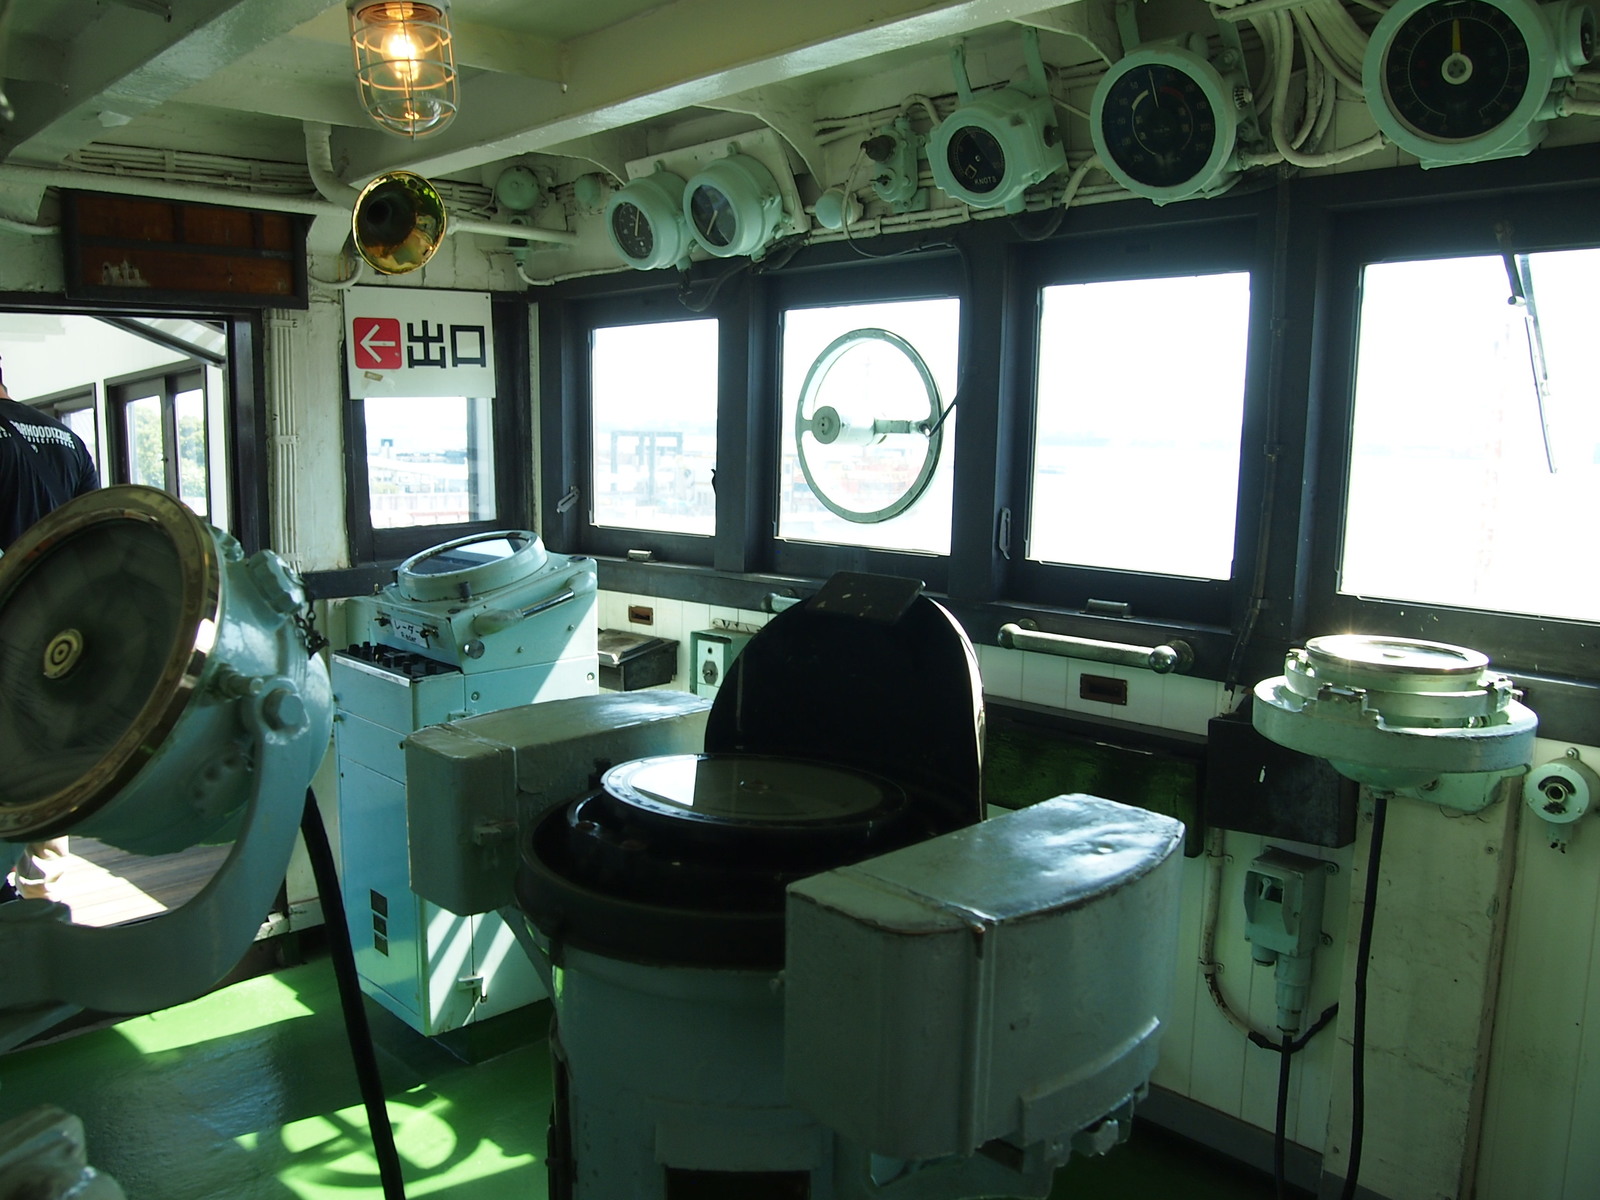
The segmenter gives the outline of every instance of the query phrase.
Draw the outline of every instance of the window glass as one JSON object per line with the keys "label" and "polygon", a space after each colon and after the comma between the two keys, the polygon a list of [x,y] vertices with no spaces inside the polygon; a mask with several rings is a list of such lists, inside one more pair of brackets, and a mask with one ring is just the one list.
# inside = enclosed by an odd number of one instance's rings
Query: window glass
{"label": "window glass", "polygon": [[[1600,320],[1600,299],[1595,292],[1600,249],[1528,255],[1524,267],[1537,318],[1537,337],[1526,307],[1507,303],[1512,289],[1505,262],[1498,256],[1374,264],[1364,270],[1340,590],[1353,595],[1585,620],[1600,619],[1600,595],[1572,542],[1573,523],[1600,510],[1600,385],[1592,371],[1592,346]],[[1544,365],[1542,388],[1535,380],[1541,358]]]}
{"label": "window glass", "polygon": [[415,398],[370,397],[363,401],[367,441],[368,487],[371,523],[374,529],[454,524],[495,519],[495,499],[491,402],[488,398],[440,397]]}
{"label": "window glass", "polygon": [[1251,283],[1247,272],[1066,284],[1042,289],[1028,555],[1037,561],[1217,580],[1229,579],[1232,571]]}
{"label": "window glass", "polygon": [[178,438],[179,498],[201,517],[208,516],[207,444],[204,394],[199,388],[179,392],[174,396]]}
{"label": "window glass", "polygon": [[[938,298],[787,310],[782,327],[782,439],[780,445],[779,537],[786,539],[945,555],[950,552],[952,487],[957,413],[950,410],[958,379],[960,304],[956,298]],[[936,426],[943,444],[920,497],[901,509],[900,500],[914,492],[929,465],[932,438],[918,427]],[[819,360],[844,336],[858,330],[882,330],[893,337],[867,336],[830,359],[824,383]]]}
{"label": "window glass", "polygon": [[126,406],[126,414],[130,463],[129,482],[164,489],[166,485],[161,396],[152,395],[130,400]]}
{"label": "window glass", "polygon": [[100,461],[98,432],[95,409],[91,406],[60,410],[55,414],[83,441],[96,467],[97,473],[104,479],[104,469]]}
{"label": "window glass", "polygon": [[718,324],[713,319],[595,328],[591,340],[593,524],[598,525],[710,536],[716,531],[713,474],[716,464],[718,377]]}

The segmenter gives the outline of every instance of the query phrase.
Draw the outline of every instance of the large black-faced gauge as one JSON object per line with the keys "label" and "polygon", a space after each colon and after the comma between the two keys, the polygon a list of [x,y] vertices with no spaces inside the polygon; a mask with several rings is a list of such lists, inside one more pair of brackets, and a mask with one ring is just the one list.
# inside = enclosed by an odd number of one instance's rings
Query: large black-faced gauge
{"label": "large black-faced gauge", "polygon": [[1574,0],[1542,6],[1527,0],[1398,0],[1373,30],[1363,64],[1363,85],[1376,122],[1385,135],[1428,167],[1525,154],[1542,140],[1553,88],[1594,57],[1595,11],[1588,3]]}
{"label": "large black-faced gauge", "polygon": [[1214,191],[1231,176],[1238,133],[1238,111],[1232,88],[1203,56],[1176,44],[1137,49],[1114,64],[1101,79],[1091,104],[1091,132],[1096,151],[1106,170],[1129,190],[1160,204]]}
{"label": "large black-faced gauge", "polygon": [[643,270],[686,264],[692,244],[682,209],[685,181],[664,169],[636,179],[612,194],[604,210],[607,230],[615,249],[630,266]]}
{"label": "large black-faced gauge", "polygon": [[952,48],[952,65],[961,104],[928,135],[928,159],[935,184],[946,193],[975,208],[1003,208],[1008,212],[1021,212],[1025,205],[1024,190],[1066,165],[1065,151],[1037,43],[1037,31],[1028,28],[1023,36],[1030,77],[1028,87],[1013,85],[975,97],[968,82],[962,46]]}
{"label": "large black-faced gauge", "polygon": [[784,214],[781,190],[771,171],[756,158],[735,152],[712,163],[688,181],[681,201],[691,238],[711,255],[720,257],[757,256],[772,239]]}

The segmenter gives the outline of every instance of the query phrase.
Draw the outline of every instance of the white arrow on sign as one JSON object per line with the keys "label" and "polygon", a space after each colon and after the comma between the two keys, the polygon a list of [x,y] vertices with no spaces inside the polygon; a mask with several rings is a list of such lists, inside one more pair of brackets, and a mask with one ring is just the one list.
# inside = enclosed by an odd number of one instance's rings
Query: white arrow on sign
{"label": "white arrow on sign", "polygon": [[397,345],[396,341],[386,340],[378,340],[377,335],[380,328],[376,325],[372,325],[360,340],[358,344],[371,358],[378,359],[382,357],[373,347],[393,347]]}

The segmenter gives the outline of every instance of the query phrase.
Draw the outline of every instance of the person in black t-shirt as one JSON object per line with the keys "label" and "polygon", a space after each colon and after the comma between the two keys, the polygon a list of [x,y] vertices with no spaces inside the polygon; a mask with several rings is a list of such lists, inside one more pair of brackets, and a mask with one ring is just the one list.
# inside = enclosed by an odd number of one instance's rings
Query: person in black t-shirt
{"label": "person in black t-shirt", "polygon": [[25,530],[60,505],[99,486],[97,472],[86,445],[65,424],[39,410],[11,399],[0,375],[0,553],[9,548]]}
{"label": "person in black t-shirt", "polygon": [[[99,486],[98,475],[86,445],[65,424],[37,409],[11,399],[0,374],[0,554],[7,550],[30,526],[62,504]],[[0,880],[0,901],[24,897],[52,898],[68,854],[66,837],[28,844],[18,858],[14,872]]]}

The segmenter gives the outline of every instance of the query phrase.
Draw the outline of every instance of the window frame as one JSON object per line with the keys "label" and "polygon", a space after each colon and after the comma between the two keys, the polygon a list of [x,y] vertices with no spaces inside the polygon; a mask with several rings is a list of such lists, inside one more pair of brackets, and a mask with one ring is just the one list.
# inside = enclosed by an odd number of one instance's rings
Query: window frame
{"label": "window frame", "polygon": [[86,411],[90,414],[94,428],[94,441],[88,446],[98,474],[103,478],[106,473],[104,454],[104,437],[96,388],[90,386],[70,389],[31,400],[32,406],[67,424],[70,414]]}
{"label": "window frame", "polygon": [[[1240,586],[1254,572],[1262,481],[1259,448],[1266,428],[1267,382],[1271,367],[1270,330],[1274,303],[1270,221],[1248,203],[1230,211],[1206,210],[1208,219],[1161,223],[1142,222],[1097,229],[1090,227],[1057,239],[1027,255],[1018,278],[1016,302],[1016,346],[1012,364],[1018,401],[1011,456],[1012,544],[1004,590],[1008,598],[1084,611],[1092,600],[1126,603],[1132,616],[1155,621],[1192,623],[1226,629],[1240,609]],[[1230,578],[1217,580],[1032,560],[1027,557],[1037,405],[1038,348],[1044,288],[1057,285],[1242,272],[1250,275],[1249,321],[1234,528],[1234,551]]]}
{"label": "window frame", "polygon": [[111,482],[125,484],[133,481],[133,449],[127,410],[130,403],[153,396],[159,400],[163,451],[163,490],[181,500],[181,469],[178,451],[180,440],[175,399],[180,392],[199,391],[202,403],[202,438],[206,451],[205,485],[207,514],[212,510],[218,485],[212,464],[210,418],[205,364],[197,359],[188,359],[158,369],[119,377],[106,383],[107,424],[110,446],[106,459]]}
{"label": "window frame", "polygon": [[[265,395],[266,381],[263,352],[265,321],[263,310],[142,307],[89,299],[69,303],[57,298],[13,291],[0,294],[0,310],[17,313],[43,313],[85,316],[115,321],[118,317],[179,317],[222,325],[226,340],[226,360],[220,365],[226,416],[222,433],[227,494],[226,529],[248,554],[268,546],[270,538]],[[101,395],[101,430],[104,438],[99,469],[102,484],[115,481],[112,469],[116,446],[110,426],[111,408],[108,396]],[[211,496],[214,506],[218,496],[214,480]]]}
{"label": "window frame", "polygon": [[[784,408],[782,377],[783,312],[793,309],[952,298],[961,305],[960,328],[965,332],[970,304],[958,256],[936,252],[899,259],[873,260],[832,270],[817,269],[773,276],[765,302],[771,315],[767,330],[765,392],[770,399],[765,416],[772,428],[766,445],[751,448],[750,457],[762,459],[771,481],[766,507],[761,514],[765,545],[762,550],[763,568],[779,575],[824,579],[839,569],[922,579],[929,591],[945,592],[949,585],[951,560],[955,551],[957,498],[952,498],[951,554],[922,553],[833,543],[783,539],[777,536]],[[958,472],[965,424],[959,403],[973,381],[967,366],[967,348],[958,348],[956,395],[940,397],[947,410],[955,403],[955,438],[941,452],[953,456]]]}
{"label": "window frame", "polygon": [[[1193,675],[1243,690],[1282,671],[1287,650],[1349,621],[1333,598],[1326,539],[1343,531],[1343,466],[1337,461],[1350,392],[1340,395],[1339,359],[1353,353],[1348,274],[1332,269],[1340,230],[1351,222],[1383,225],[1408,212],[1415,228],[1438,237],[1436,207],[1472,200],[1534,210],[1559,202],[1578,220],[1591,211],[1600,171],[1589,146],[1545,149],[1526,157],[1421,173],[1412,167],[1245,181],[1230,195],[1161,207],[1137,202],[1075,206],[1048,238],[1036,239],[1037,224],[990,214],[953,227],[875,238],[859,247],[819,242],[772,263],[695,263],[689,273],[634,272],[568,281],[539,293],[541,530],[552,549],[598,555],[601,588],[738,608],[763,608],[771,596],[805,596],[836,570],[894,570],[849,548],[828,547],[813,561],[773,554],[778,424],[777,314],[786,295],[816,294],[820,302],[896,295],[884,273],[942,255],[960,278],[962,416],[957,447],[951,553],[941,580],[902,566],[898,573],[924,578],[979,645],[996,645],[1001,626],[1016,621],[1053,633],[1145,646],[1179,637],[1194,650]],[[1138,254],[1154,266],[1102,277],[1154,277],[1202,269],[1250,271],[1250,328],[1232,579],[1223,583],[1115,573],[1129,593],[1105,597],[1090,569],[1019,564],[1031,470],[1036,324],[1041,286],[1081,280],[1095,262],[1124,262]],[[723,378],[719,423],[718,530],[712,562],[633,561],[584,537],[574,507],[562,508],[588,447],[575,441],[584,399],[573,381],[582,306],[623,297],[665,316],[691,316],[677,296],[704,296],[709,289],[716,301],[692,315],[718,315]],[[1486,630],[1481,613],[1447,627],[1418,618],[1412,634],[1476,645],[1532,692],[1546,737],[1577,736],[1600,719],[1600,663],[1556,679],[1528,673],[1579,634],[1597,647],[1594,629],[1514,617]],[[1084,610],[1090,596],[1131,601],[1130,616]],[[996,536],[1008,510],[1014,527],[1009,559]]]}
{"label": "window frame", "polygon": [[1354,411],[1362,268],[1370,263],[1502,254],[1494,231],[1497,223],[1509,222],[1519,253],[1600,247],[1592,215],[1600,206],[1600,183],[1553,192],[1540,189],[1506,190],[1492,196],[1470,195],[1443,201],[1425,197],[1376,210],[1368,208],[1337,215],[1332,222],[1323,282],[1322,335],[1328,350],[1322,384],[1327,397],[1318,442],[1318,471],[1323,480],[1322,505],[1310,550],[1309,627],[1379,633],[1465,645],[1488,653],[1497,669],[1543,679],[1600,681],[1600,645],[1595,623],[1419,602],[1359,597],[1338,592],[1338,577],[1344,538]]}
{"label": "window frame", "polygon": [[[728,461],[728,442],[723,419],[735,390],[729,379],[730,364],[737,369],[737,356],[730,355],[728,324],[713,311],[698,313],[685,308],[670,294],[654,291],[596,297],[573,306],[569,314],[572,342],[563,379],[578,406],[580,414],[565,434],[571,445],[564,456],[576,469],[562,471],[560,478],[570,478],[572,483],[553,500],[546,498],[546,514],[553,508],[566,512],[572,519],[578,541],[589,553],[625,558],[632,552],[645,551],[661,561],[702,566],[713,566],[731,502],[724,495],[723,465]],[[592,335],[596,329],[708,319],[717,321],[717,446],[715,475],[716,511],[713,533],[709,535],[595,524],[591,502],[595,494],[592,404]],[[566,510],[559,509],[573,486],[578,493]]]}
{"label": "window frame", "polygon": [[375,527],[371,519],[369,478],[367,473],[365,399],[345,395],[343,424],[347,537],[352,566],[362,567],[399,562],[415,554],[457,538],[503,530],[533,529],[530,495],[531,398],[528,383],[530,352],[526,298],[496,295],[491,302],[495,358],[495,396],[489,397],[493,445],[495,515],[492,519],[446,524]]}

